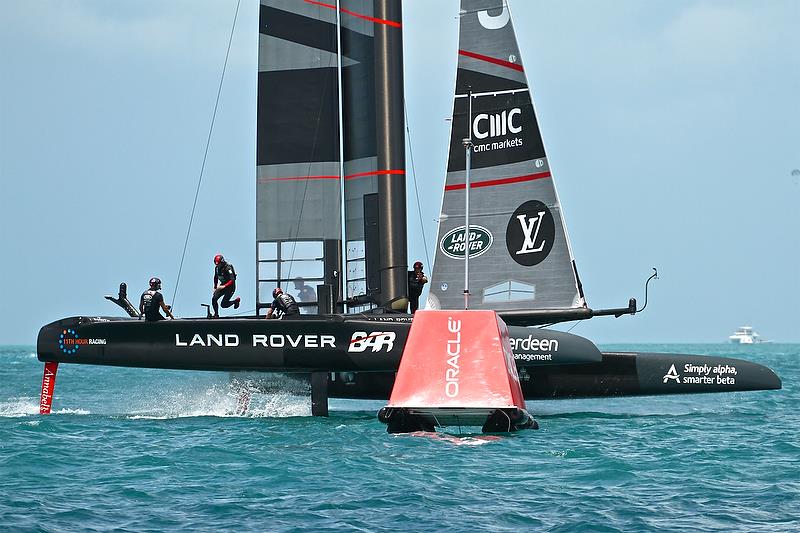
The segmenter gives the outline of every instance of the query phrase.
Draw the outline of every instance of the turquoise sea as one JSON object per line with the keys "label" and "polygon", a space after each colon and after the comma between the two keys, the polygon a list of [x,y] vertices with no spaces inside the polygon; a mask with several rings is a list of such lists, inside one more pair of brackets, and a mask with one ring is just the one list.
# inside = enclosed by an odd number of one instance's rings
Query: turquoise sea
{"label": "turquoise sea", "polygon": [[308,398],[287,395],[260,395],[247,416],[232,416],[237,401],[224,374],[60,365],[52,416],[38,416],[38,396],[43,366],[32,347],[0,346],[0,531],[241,531],[350,530],[373,531],[800,531],[800,345],[766,344],[748,347],[724,345],[615,345],[601,348],[730,355],[768,364],[784,380],[781,391],[687,396],[528,402],[542,429],[491,439],[474,436],[390,436],[374,415],[383,402],[333,401],[330,419],[311,418]]}

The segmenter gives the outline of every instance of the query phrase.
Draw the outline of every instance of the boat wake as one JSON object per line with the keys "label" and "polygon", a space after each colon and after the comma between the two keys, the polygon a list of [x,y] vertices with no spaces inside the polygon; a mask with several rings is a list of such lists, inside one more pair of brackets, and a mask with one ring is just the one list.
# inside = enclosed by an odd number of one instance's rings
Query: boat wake
{"label": "boat wake", "polygon": [[37,399],[32,397],[21,397],[19,398],[13,398],[6,401],[0,402],[0,417],[6,417],[10,418],[17,417],[22,417],[32,415],[37,415],[39,412],[39,405]]}
{"label": "boat wake", "polygon": [[141,419],[167,419],[197,417],[283,418],[305,416],[310,416],[310,402],[308,397],[284,392],[273,392],[250,394],[249,405],[246,410],[241,409],[241,390],[225,384],[213,384],[204,389],[162,391],[156,394],[149,393],[133,404],[125,418],[136,420]]}

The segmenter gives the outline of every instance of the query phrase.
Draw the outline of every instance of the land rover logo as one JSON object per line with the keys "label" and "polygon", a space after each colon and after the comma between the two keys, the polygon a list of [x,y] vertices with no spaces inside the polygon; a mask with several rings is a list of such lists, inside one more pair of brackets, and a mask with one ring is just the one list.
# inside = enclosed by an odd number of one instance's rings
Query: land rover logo
{"label": "land rover logo", "polygon": [[533,266],[542,262],[550,254],[555,236],[555,223],[551,212],[545,204],[536,200],[531,200],[519,206],[509,219],[506,234],[506,242],[509,255],[519,264],[525,266]]}
{"label": "land rover logo", "polygon": [[[465,255],[465,226],[460,226],[449,231],[442,239],[440,243],[440,248],[443,253],[449,257],[456,259],[463,259]],[[476,257],[486,252],[491,246],[493,242],[493,237],[489,230],[483,227],[474,225],[470,225],[469,248],[469,258]]]}

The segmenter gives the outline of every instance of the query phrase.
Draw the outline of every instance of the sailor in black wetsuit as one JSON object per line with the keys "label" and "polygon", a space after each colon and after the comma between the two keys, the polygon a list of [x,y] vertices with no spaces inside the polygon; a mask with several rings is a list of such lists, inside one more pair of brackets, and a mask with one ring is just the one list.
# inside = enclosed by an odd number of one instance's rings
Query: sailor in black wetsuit
{"label": "sailor in black wetsuit", "polygon": [[165,303],[162,294],[158,291],[162,288],[160,278],[152,277],[149,282],[150,288],[141,295],[139,310],[146,321],[156,321],[165,320],[165,317],[160,314],[159,309],[163,309],[169,318],[174,319],[169,307]]}
{"label": "sailor in black wetsuit", "polygon": [[281,312],[281,318],[299,316],[299,308],[294,298],[290,294],[284,293],[280,287],[273,289],[273,302],[266,316],[267,319],[273,318],[273,314],[276,310]]}
{"label": "sailor in black wetsuit", "polygon": [[413,315],[419,307],[419,299],[424,287],[428,280],[423,271],[423,264],[419,261],[414,263],[412,271],[408,271],[408,294],[411,312]]}
{"label": "sailor in black wetsuit", "polygon": [[[212,298],[212,304],[214,312],[213,318],[219,318],[219,306],[226,308],[233,306],[235,310],[239,308],[240,302],[240,297],[231,300],[231,297],[235,291],[235,286],[236,274],[233,265],[225,261],[224,257],[218,254],[214,258],[215,269],[214,278],[214,290]],[[222,296],[222,300],[218,305],[218,299]]]}

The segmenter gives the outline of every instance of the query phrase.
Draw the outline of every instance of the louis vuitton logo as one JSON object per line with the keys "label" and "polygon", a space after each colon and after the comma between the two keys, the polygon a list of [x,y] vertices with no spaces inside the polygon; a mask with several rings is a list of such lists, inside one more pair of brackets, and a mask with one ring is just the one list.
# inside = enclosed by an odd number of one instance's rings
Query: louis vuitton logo
{"label": "louis vuitton logo", "polygon": [[521,226],[524,236],[523,246],[516,252],[517,255],[541,252],[547,241],[543,239],[537,248],[536,243],[541,225],[542,218],[545,213],[544,211],[539,211],[536,217],[529,218],[524,214],[518,215],[517,218]]}

